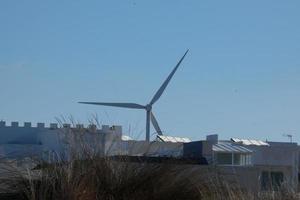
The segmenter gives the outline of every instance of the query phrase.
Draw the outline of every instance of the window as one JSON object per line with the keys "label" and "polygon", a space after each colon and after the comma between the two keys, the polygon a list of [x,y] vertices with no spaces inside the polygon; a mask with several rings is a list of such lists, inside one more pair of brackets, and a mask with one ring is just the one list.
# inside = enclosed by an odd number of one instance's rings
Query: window
{"label": "window", "polygon": [[271,176],[272,182],[271,180],[272,184],[272,188],[276,191],[278,191],[280,188],[283,182],[283,173],[281,172],[271,172]]}
{"label": "window", "polygon": [[261,190],[265,190],[264,191],[268,190],[269,186],[271,185],[270,183],[269,172],[265,171],[264,170],[261,174]]}
{"label": "window", "polygon": [[216,154],[217,156],[217,164],[224,165],[232,165],[232,154],[230,153],[218,153]]}
{"label": "window", "polygon": [[280,188],[284,180],[284,176],[282,172],[275,172],[263,171],[261,174],[261,190],[271,190],[278,191]]}
{"label": "window", "polygon": [[231,165],[240,166],[251,165],[251,154],[232,153],[231,153],[217,153],[216,156],[216,163],[220,165]]}
{"label": "window", "polygon": [[242,165],[240,164],[244,162],[244,157],[240,154],[234,154],[234,160],[233,164],[236,165]]}
{"label": "window", "polygon": [[242,154],[242,161],[241,165],[251,165],[252,163],[251,159],[252,159],[251,155],[249,154]]}

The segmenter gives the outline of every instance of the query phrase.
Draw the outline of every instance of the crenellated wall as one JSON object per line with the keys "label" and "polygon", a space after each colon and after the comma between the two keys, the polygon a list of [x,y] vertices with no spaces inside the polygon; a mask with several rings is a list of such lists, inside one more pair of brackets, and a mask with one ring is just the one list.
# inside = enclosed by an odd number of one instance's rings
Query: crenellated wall
{"label": "crenellated wall", "polygon": [[22,126],[20,126],[20,123],[15,121],[11,122],[11,124],[9,125],[7,125],[6,121],[0,121],[0,128],[26,128],[45,129],[50,129],[69,128],[82,128],[84,129],[93,128],[93,127],[99,131],[105,132],[106,131],[111,131],[122,132],[122,126],[114,125],[111,126],[107,125],[102,125],[101,129],[98,129],[97,126],[92,124],[93,125],[84,126],[84,124],[78,124],[74,125],[67,123],[63,123],[61,128],[58,123],[50,123],[49,126],[46,126],[45,123],[41,123],[41,122],[36,123],[36,126],[32,126],[32,123],[30,122],[24,122]]}
{"label": "crenellated wall", "polygon": [[[73,125],[65,123],[60,126],[56,123],[52,123],[48,126],[45,126],[45,123],[37,123],[35,127],[29,122],[25,122],[21,127],[18,122],[12,122],[8,126],[5,121],[0,121],[0,157],[10,156],[14,156],[28,155],[28,152],[25,153],[25,149],[35,149],[33,153],[51,152],[55,152],[59,154],[63,152],[66,144],[70,142],[70,136],[75,136],[84,133],[84,137],[87,141],[95,146],[101,146],[104,152],[108,151],[110,146],[116,141],[120,141],[122,136],[122,126],[113,126],[103,125],[100,130],[94,125],[90,125],[86,127],[82,124]],[[65,134],[71,130],[72,134]],[[69,138],[65,137],[68,135]]]}
{"label": "crenellated wall", "polygon": [[21,126],[20,127],[20,123],[15,121],[11,122],[11,124],[9,125],[4,121],[0,121],[0,128],[12,128],[10,127],[19,128],[58,128],[58,124],[56,123],[51,123],[49,127],[45,127],[45,123],[41,123],[39,122],[35,125],[37,126],[32,126],[32,123],[30,122],[23,122],[25,123]]}

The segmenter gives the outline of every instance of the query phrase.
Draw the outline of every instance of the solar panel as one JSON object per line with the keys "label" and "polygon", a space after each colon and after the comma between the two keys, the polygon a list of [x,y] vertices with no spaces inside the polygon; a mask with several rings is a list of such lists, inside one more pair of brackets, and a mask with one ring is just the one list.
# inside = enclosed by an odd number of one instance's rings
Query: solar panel
{"label": "solar panel", "polygon": [[232,141],[236,143],[240,143],[244,145],[248,145],[263,146],[268,146],[270,145],[266,142],[264,142],[260,140],[253,140],[245,139],[231,138],[231,142]]}
{"label": "solar panel", "polygon": [[213,145],[213,151],[215,152],[232,153],[252,153],[252,151],[243,146],[228,142],[224,143],[220,143],[216,144]]}
{"label": "solar panel", "polygon": [[180,143],[187,143],[192,141],[188,138],[175,137],[171,136],[167,136],[163,135],[164,136],[158,135],[157,138],[162,141],[165,142]]}

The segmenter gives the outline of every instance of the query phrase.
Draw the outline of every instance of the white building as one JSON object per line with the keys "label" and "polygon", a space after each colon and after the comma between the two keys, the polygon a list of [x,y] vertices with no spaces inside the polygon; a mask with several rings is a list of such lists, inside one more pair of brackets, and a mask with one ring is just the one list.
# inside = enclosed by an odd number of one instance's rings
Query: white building
{"label": "white building", "polygon": [[226,141],[219,141],[217,135],[212,135],[207,137],[207,140],[201,141],[195,141],[190,143],[184,144],[184,157],[196,159],[205,158],[208,164],[216,166],[220,169],[233,176],[235,180],[239,180],[239,184],[256,191],[261,190],[266,190],[275,189],[284,184],[288,185],[290,189],[298,190],[298,184],[300,176],[299,170],[300,166],[299,161],[300,158],[299,153],[300,148],[296,143],[274,142],[266,142],[257,140],[239,139],[233,138]]}
{"label": "white building", "polygon": [[67,154],[68,148],[71,148],[76,145],[78,147],[84,145],[87,141],[91,145],[100,153],[105,154],[112,146],[116,145],[116,141],[121,141],[122,133],[122,126],[112,126],[104,125],[99,129],[92,125],[86,128],[81,125],[77,125],[73,129],[70,124],[63,124],[63,128],[59,128],[57,123],[53,123],[47,128],[44,123],[39,123],[34,127],[29,122],[25,122],[23,126],[19,126],[19,122],[12,122],[10,126],[7,126],[5,122],[1,120],[0,125],[0,157],[5,158],[13,158],[37,156],[43,156],[49,153],[54,154],[58,156]]}

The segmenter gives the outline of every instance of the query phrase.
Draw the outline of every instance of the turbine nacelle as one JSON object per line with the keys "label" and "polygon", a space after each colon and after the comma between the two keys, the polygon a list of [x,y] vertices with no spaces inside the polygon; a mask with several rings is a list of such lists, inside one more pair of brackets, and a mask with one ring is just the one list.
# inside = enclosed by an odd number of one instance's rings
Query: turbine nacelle
{"label": "turbine nacelle", "polygon": [[152,105],[151,104],[147,104],[145,107],[146,112],[147,111],[151,111],[152,109]]}

